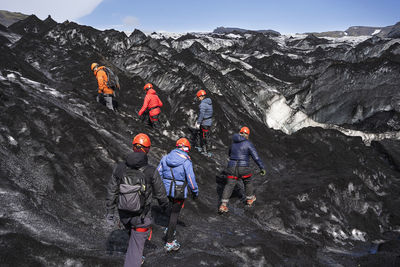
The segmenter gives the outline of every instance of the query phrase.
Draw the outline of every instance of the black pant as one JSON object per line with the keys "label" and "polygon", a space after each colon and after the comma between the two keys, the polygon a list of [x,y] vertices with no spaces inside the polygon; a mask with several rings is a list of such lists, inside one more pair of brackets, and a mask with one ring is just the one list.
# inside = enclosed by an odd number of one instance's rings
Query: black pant
{"label": "black pant", "polygon": [[201,125],[199,133],[200,135],[200,147],[202,147],[203,151],[208,152],[210,151],[210,128],[212,127],[208,126]]}
{"label": "black pant", "polygon": [[246,196],[246,198],[251,198],[254,194],[254,187],[251,181],[251,178],[252,174],[250,169],[251,168],[238,166],[239,167],[234,167],[228,168],[227,173],[227,183],[222,194],[222,200],[220,200],[224,203],[227,203],[232,194],[233,191],[235,186],[238,181],[238,179],[242,179],[244,184]]}
{"label": "black pant", "polygon": [[171,211],[169,221],[168,228],[166,236],[166,240],[169,244],[171,242],[175,239],[174,235],[174,231],[175,232],[178,219],[180,212],[184,205],[184,200],[178,200],[173,198],[169,198],[170,202],[171,203],[172,203]]}

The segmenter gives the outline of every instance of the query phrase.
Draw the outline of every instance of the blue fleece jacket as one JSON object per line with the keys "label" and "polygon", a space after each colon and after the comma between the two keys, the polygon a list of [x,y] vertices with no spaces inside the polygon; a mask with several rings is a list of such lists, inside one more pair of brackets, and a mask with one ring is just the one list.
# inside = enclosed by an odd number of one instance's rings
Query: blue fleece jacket
{"label": "blue fleece jacket", "polygon": [[212,122],[212,118],[213,112],[212,102],[210,98],[204,98],[200,103],[199,108],[199,112],[198,123],[201,125],[207,126],[211,126]]}
{"label": "blue fleece jacket", "polygon": [[[172,178],[171,169],[172,169],[177,185],[182,185],[186,179],[187,183],[193,194],[198,195],[198,187],[196,182],[192,164],[191,160],[187,153],[179,149],[174,149],[167,155],[162,158],[159,165],[157,169],[159,173],[162,178],[168,196],[175,197],[174,184],[171,188]],[[185,199],[187,196],[187,186],[185,189]]]}

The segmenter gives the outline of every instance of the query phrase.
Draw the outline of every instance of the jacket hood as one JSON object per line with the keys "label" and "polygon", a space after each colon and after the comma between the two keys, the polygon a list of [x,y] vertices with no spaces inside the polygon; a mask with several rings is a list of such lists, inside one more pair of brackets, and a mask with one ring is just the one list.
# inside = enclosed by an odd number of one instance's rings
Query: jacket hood
{"label": "jacket hood", "polygon": [[149,94],[156,95],[156,91],[153,89],[149,89],[147,92],[147,94]]}
{"label": "jacket hood", "polygon": [[242,142],[247,140],[246,138],[237,133],[233,135],[232,139],[234,143],[237,143]]}
{"label": "jacket hood", "polygon": [[166,157],[166,162],[169,167],[175,167],[181,165],[182,165],[185,160],[189,159],[189,157],[186,152],[183,151],[178,149],[173,149]]}
{"label": "jacket hood", "polygon": [[208,104],[208,105],[212,105],[212,100],[209,98],[205,98],[204,101],[203,99],[201,103]]}
{"label": "jacket hood", "polygon": [[132,167],[130,168],[138,169],[148,164],[148,159],[147,154],[140,152],[135,152],[131,153],[127,156],[126,161],[127,166]]}

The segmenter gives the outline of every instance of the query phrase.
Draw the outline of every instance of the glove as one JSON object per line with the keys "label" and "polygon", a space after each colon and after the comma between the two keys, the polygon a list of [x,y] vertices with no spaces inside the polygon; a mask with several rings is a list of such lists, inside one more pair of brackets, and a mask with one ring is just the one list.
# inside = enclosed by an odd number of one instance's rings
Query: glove
{"label": "glove", "polygon": [[198,129],[196,130],[200,129],[200,125],[197,121],[195,124],[195,129]]}
{"label": "glove", "polygon": [[263,176],[267,175],[266,174],[266,170],[265,169],[261,169],[260,171],[260,175]]}
{"label": "glove", "polygon": [[114,215],[110,213],[109,212],[106,216],[106,220],[108,225],[111,226],[113,226],[115,222],[114,221]]}
{"label": "glove", "polygon": [[198,197],[198,192],[197,194],[193,194],[192,197],[192,199],[196,201]]}

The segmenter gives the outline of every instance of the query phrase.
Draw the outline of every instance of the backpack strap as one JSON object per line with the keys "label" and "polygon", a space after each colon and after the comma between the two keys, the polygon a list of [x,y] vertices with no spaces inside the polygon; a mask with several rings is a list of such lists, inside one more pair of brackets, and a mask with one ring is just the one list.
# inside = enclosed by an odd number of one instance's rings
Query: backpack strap
{"label": "backpack strap", "polygon": [[[144,219],[145,217],[151,209],[151,204],[152,200],[149,197],[150,194],[148,188],[150,185],[146,183],[146,180],[144,180],[145,188],[145,201],[143,210],[140,216],[142,223],[144,223]],[[149,167],[151,166],[147,165],[140,168],[139,169],[144,175],[144,179],[146,179],[146,177],[145,170]]]}

